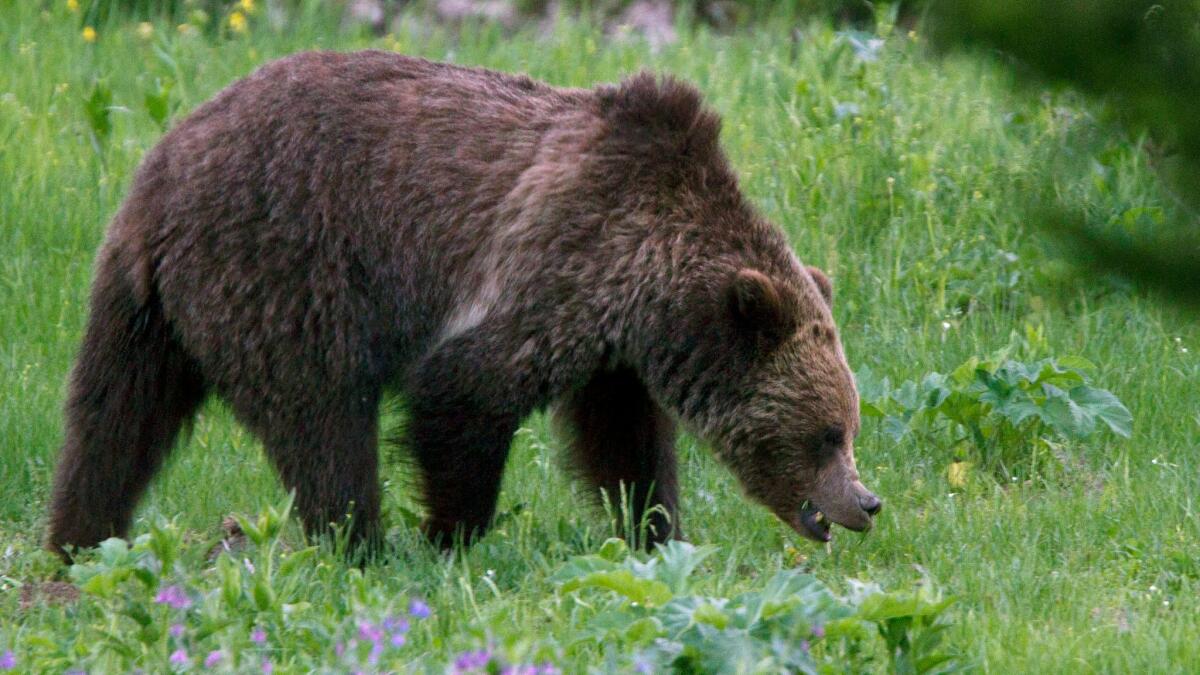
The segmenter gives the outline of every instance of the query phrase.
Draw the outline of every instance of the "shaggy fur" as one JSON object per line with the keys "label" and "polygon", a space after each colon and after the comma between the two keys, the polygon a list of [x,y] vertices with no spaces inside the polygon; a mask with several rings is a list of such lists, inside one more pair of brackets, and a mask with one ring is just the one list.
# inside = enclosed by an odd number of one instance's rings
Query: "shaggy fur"
{"label": "shaggy fur", "polygon": [[[98,256],[88,329],[70,383],[65,444],[54,483],[48,545],[59,552],[126,532],[135,503],[186,421],[209,392],[220,396],[262,441],[309,530],[351,517],[353,539],[374,538],[378,525],[377,416],[384,390],[401,390],[411,412],[408,433],[429,515],[424,529],[434,540],[482,534],[492,517],[511,438],[523,416],[555,401],[573,434],[573,456],[587,482],[612,492],[625,482],[635,504],[663,505],[648,542],[678,534],[673,430],[677,420],[711,441],[751,494],[793,525],[801,500],[819,499],[829,516],[860,528],[870,523],[855,499],[865,492],[854,473],[850,442],[858,426],[857,397],[829,314],[829,281],[800,264],[782,235],[747,206],[718,144],[719,121],[688,84],[644,74],[591,90],[558,90],[522,77],[429,62],[389,53],[303,53],[269,64],[200,107],[147,154]],[[831,424],[847,430],[836,448],[820,445]]]}

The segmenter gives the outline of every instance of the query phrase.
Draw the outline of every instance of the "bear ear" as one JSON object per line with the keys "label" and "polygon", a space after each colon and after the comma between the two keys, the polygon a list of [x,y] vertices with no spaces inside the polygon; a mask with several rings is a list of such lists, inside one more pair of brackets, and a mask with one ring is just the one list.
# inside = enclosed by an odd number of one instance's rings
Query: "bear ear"
{"label": "bear ear", "polygon": [[827,305],[832,307],[833,291],[831,281],[822,270],[814,266],[808,266],[807,270],[818,288]]}
{"label": "bear ear", "polygon": [[644,155],[661,161],[670,157],[685,156],[702,160],[716,152],[721,122],[720,117],[704,106],[700,92],[690,84],[670,76],[658,77],[646,70],[622,81],[619,86],[603,86],[597,89],[601,112],[610,123],[613,135],[621,142],[642,150]]}
{"label": "bear ear", "polygon": [[791,333],[796,323],[792,310],[786,302],[778,285],[766,275],[754,269],[744,268],[735,274],[728,286],[726,295],[729,309],[736,323],[745,329],[765,338],[772,343],[780,342]]}

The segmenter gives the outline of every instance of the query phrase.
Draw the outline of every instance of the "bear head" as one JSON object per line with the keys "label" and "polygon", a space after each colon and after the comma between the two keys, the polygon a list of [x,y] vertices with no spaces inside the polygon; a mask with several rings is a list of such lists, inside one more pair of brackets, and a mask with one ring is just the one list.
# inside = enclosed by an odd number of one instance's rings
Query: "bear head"
{"label": "bear head", "polygon": [[796,274],[794,286],[755,269],[743,268],[732,274],[723,291],[727,331],[729,350],[741,371],[729,379],[736,384],[735,395],[711,408],[703,424],[721,459],[739,479],[747,493],[804,536],[820,541],[830,540],[830,521],[859,532],[868,529],[882,502],[861,483],[854,460],[854,441],[860,429],[858,394],[830,313],[832,288],[825,274],[811,266]]}

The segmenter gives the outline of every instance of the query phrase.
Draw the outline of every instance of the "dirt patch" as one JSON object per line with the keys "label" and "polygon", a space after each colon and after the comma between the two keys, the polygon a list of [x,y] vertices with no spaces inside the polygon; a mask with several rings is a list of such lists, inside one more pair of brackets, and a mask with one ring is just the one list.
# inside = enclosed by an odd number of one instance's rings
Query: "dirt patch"
{"label": "dirt patch", "polygon": [[64,605],[76,602],[80,596],[80,590],[74,585],[68,582],[50,581],[49,582],[31,583],[24,585],[20,592],[19,608],[24,611],[40,606]]}

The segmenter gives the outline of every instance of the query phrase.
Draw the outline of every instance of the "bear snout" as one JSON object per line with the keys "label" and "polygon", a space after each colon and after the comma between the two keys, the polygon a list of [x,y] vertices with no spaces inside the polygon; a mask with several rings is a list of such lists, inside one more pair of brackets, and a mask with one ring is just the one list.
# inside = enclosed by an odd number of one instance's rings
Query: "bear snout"
{"label": "bear snout", "polygon": [[869,493],[859,496],[859,502],[860,508],[868,514],[873,517],[881,511],[882,507],[882,501],[874,494]]}

